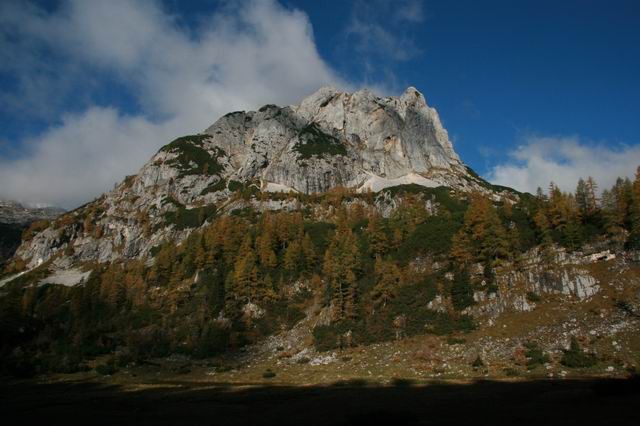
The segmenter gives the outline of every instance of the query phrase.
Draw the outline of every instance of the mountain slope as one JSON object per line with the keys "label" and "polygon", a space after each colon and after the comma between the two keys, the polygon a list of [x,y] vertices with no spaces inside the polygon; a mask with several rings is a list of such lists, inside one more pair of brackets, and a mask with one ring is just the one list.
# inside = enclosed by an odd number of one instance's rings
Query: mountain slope
{"label": "mountain slope", "polygon": [[[427,187],[445,186],[461,192],[478,191],[491,194],[497,191],[461,163],[434,108],[428,107],[422,94],[410,87],[401,96],[380,98],[365,89],[351,94],[326,87],[321,89],[297,105],[283,108],[268,104],[257,111],[231,113],[222,117],[202,134],[179,138],[162,148],[136,175],[128,177],[111,192],[63,217],[47,229],[33,236],[18,249],[17,256],[32,268],[58,255],[74,260],[103,262],[124,258],[145,257],[164,240],[182,240],[195,228],[229,207],[236,193],[254,193],[253,200],[269,198],[268,192],[290,192],[300,194],[322,193],[338,187],[345,187],[360,192],[373,191],[404,184],[416,184]],[[283,205],[276,203],[264,208],[279,210]]]}
{"label": "mountain slope", "polygon": [[[32,226],[0,282],[0,374],[68,373],[95,367],[97,373],[111,374],[118,368],[179,362],[178,371],[188,370],[191,360],[223,356],[214,380],[234,381],[273,377],[272,367],[287,380],[358,378],[377,369],[379,378],[470,377],[480,375],[565,375],[567,367],[586,374],[620,374],[638,364],[640,295],[640,172],[634,182],[620,178],[602,202],[596,201],[595,184],[569,195],[552,186],[548,196],[523,194],[485,183],[457,158],[435,113],[412,88],[398,98],[378,98],[365,91],[347,94],[324,88],[298,105],[284,108],[266,106],[257,111],[228,114],[202,134],[179,138],[164,147],[134,176],[130,176],[109,193],[50,222]],[[327,376],[318,377],[315,368],[326,365]],[[240,375],[230,364],[242,366]]]}

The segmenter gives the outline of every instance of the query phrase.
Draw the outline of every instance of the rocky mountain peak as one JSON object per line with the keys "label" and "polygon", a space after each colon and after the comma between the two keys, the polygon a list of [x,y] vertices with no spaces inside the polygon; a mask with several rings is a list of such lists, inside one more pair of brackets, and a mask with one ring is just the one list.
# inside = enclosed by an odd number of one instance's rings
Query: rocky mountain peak
{"label": "rocky mountain peak", "polygon": [[254,112],[240,112],[226,115],[205,131],[212,137],[211,146],[223,147],[229,155],[238,179],[260,179],[262,189],[275,188],[307,193],[322,192],[336,186],[345,186],[363,190],[370,188],[376,190],[398,184],[395,180],[410,181],[427,186],[469,187],[473,180],[457,156],[435,109],[428,106],[423,95],[411,86],[399,97],[379,97],[367,88],[348,94],[328,85],[302,100],[300,104],[282,108],[269,104]]}
{"label": "rocky mountain peak", "polygon": [[[322,193],[337,187],[345,187],[358,192],[379,191],[385,188],[406,184],[416,184],[426,187],[445,186],[457,191],[478,191],[493,194],[494,189],[465,166],[457,156],[435,109],[428,106],[423,95],[411,86],[399,96],[381,97],[366,89],[347,94],[332,87],[323,87],[296,105],[284,107],[266,105],[255,111],[239,111],[226,114],[200,134],[181,137],[163,147],[136,175],[128,177],[117,187],[97,200],[69,213],[22,244],[16,253],[33,268],[64,250],[77,259],[105,262],[121,258],[146,257],[152,249],[168,239],[180,240],[219,212],[234,210],[234,194],[289,192],[303,194]],[[269,209],[285,208],[280,204],[274,203]]]}

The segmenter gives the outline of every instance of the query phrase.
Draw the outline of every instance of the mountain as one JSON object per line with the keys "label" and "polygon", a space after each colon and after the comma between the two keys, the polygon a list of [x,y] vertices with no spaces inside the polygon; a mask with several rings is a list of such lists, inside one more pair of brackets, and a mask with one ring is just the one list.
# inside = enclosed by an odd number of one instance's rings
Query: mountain
{"label": "mountain", "polygon": [[247,383],[270,381],[275,375],[284,383],[330,383],[340,380],[420,380],[483,377],[556,377],[592,375],[622,376],[640,364],[640,170],[634,181],[622,179],[598,196],[594,180],[578,181],[576,193],[565,193],[555,186],[535,196],[490,184],[479,177],[458,158],[436,112],[413,87],[398,97],[378,97],[365,90],[349,94],[324,87],[297,105],[226,114],[201,134],[181,137],[161,148],[141,170],[95,200],[49,221],[35,221],[22,234],[22,243],[0,274],[0,373],[23,375],[60,373],[118,375],[113,379],[156,382],[186,375],[196,381]]}
{"label": "mountain", "polygon": [[[513,197],[515,192],[505,188],[493,187],[464,165],[455,152],[436,110],[427,106],[424,96],[411,86],[399,97],[379,97],[367,90],[347,94],[326,86],[305,99],[298,105],[283,107],[268,104],[257,111],[228,113],[199,135],[181,137],[163,147],[136,175],[128,177],[111,192],[63,217],[53,226],[33,236],[20,247],[17,254],[31,269],[72,247],[74,260],[107,262],[123,258],[144,258],[163,241],[183,239],[217,212],[242,207],[229,201],[237,190],[267,193],[289,192],[301,194],[323,193],[337,187],[345,187],[360,193],[406,184],[435,188],[441,186],[464,192],[478,191],[495,196],[501,192]],[[280,208],[277,203],[267,208],[276,210]]]}

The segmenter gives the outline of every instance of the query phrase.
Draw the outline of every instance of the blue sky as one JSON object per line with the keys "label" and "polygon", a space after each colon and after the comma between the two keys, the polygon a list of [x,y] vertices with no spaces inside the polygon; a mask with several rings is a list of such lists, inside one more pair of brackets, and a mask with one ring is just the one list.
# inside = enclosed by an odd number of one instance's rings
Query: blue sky
{"label": "blue sky", "polygon": [[640,3],[633,1],[416,1],[319,1],[305,0],[193,1],[73,0],[3,3],[0,12],[0,195],[33,203],[51,203],[71,207],[101,194],[124,176],[135,172],[159,147],[177,135],[199,131],[229,110],[256,108],[265,103],[293,104],[325,83],[352,90],[367,85],[382,94],[399,94],[408,85],[416,86],[439,112],[461,158],[482,175],[497,183],[531,191],[553,179],[569,191],[579,176],[594,175],[604,188],[618,175],[631,175],[640,161],[640,83]]}

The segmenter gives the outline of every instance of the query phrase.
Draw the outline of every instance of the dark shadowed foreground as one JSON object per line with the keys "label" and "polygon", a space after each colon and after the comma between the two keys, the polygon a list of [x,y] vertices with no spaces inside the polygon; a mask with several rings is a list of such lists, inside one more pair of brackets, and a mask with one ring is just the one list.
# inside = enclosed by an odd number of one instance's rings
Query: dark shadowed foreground
{"label": "dark shadowed foreground", "polygon": [[361,382],[346,382],[324,387],[250,386],[201,386],[191,383],[178,383],[135,390],[93,383],[68,383],[46,384],[20,383],[0,385],[0,395],[3,417],[19,420],[18,424],[32,424],[36,421],[45,421],[49,424],[75,424],[80,422],[92,424],[206,424],[230,425],[243,424],[359,425],[382,424],[452,424],[613,425],[640,424],[640,378],[629,379],[542,380],[525,382],[481,381],[469,384],[435,383],[420,386],[398,380],[395,386],[376,386]]}

